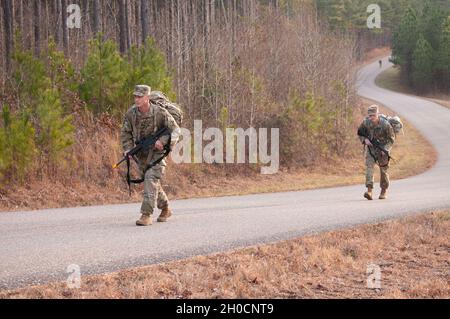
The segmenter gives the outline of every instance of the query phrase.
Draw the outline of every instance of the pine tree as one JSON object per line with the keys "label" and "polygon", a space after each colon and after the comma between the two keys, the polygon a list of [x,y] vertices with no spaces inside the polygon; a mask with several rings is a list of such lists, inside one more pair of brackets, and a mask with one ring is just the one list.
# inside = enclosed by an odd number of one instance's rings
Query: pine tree
{"label": "pine tree", "polygon": [[437,80],[442,88],[446,92],[450,92],[450,17],[449,15],[444,24],[443,28],[442,37],[442,41],[439,49],[436,54],[436,59],[435,68],[437,75]]}
{"label": "pine tree", "polygon": [[118,106],[117,100],[123,87],[124,80],[125,76],[123,70],[123,60],[117,50],[116,44],[110,40],[105,41],[101,34],[91,41],[88,57],[86,63],[81,71],[81,83],[79,87],[80,96],[87,104],[89,108],[97,113],[106,111],[109,112]]}
{"label": "pine tree", "polygon": [[2,119],[0,127],[0,178],[16,178],[22,181],[34,163],[34,160],[37,150],[35,146],[34,139],[35,131],[28,117],[25,113],[19,114],[12,114],[8,105],[4,105],[2,111]]}
{"label": "pine tree", "polygon": [[13,75],[12,79],[13,83],[12,88],[19,103],[24,106],[31,106],[36,104],[36,98],[40,93],[51,85],[50,80],[47,76],[46,68],[43,62],[34,57],[33,53],[18,45],[13,54]]}
{"label": "pine tree", "polygon": [[36,144],[38,145],[41,155],[41,159],[50,167],[56,167],[56,163],[63,161],[65,158],[65,152],[66,148],[73,144],[73,138],[72,134],[74,130],[72,123],[72,117],[64,115],[57,90],[49,88],[40,95],[36,111],[38,121],[36,123]]}
{"label": "pine tree", "polygon": [[393,36],[392,51],[392,56],[394,64],[400,65],[402,71],[403,79],[411,83],[412,67],[412,57],[418,38],[418,20],[416,11],[410,7],[407,10]]}
{"label": "pine tree", "polygon": [[163,92],[172,100],[176,99],[172,87],[172,80],[166,66],[165,58],[161,51],[157,48],[153,39],[149,37],[143,47],[132,47],[130,54],[130,61],[126,63],[124,69],[126,73],[125,79],[126,79],[121,90],[121,97],[119,100],[121,104],[122,108],[129,107],[128,101],[132,98],[130,94],[136,84],[145,84],[150,86],[154,90],[158,90]]}
{"label": "pine tree", "polygon": [[443,27],[446,19],[446,15],[444,11],[437,6],[433,1],[427,0],[422,11],[420,22],[420,31],[424,36],[424,37],[430,44],[434,50],[438,50],[442,42],[443,32]]}
{"label": "pine tree", "polygon": [[434,52],[432,47],[428,41],[420,34],[419,40],[417,42],[416,47],[413,54],[413,72],[412,76],[413,82],[414,87],[420,92],[426,91],[429,87],[432,81],[433,73],[433,58]]}
{"label": "pine tree", "polygon": [[77,88],[75,79],[76,75],[75,70],[70,60],[66,58],[63,52],[58,50],[55,41],[51,38],[48,45],[46,55],[47,69],[48,77],[50,78],[52,87],[62,90],[63,86],[66,90],[76,91]]}
{"label": "pine tree", "polygon": [[48,45],[46,55],[46,70],[51,83],[51,87],[58,90],[58,93],[61,98],[61,104],[63,105],[63,109],[71,113],[73,104],[76,103],[75,99],[75,92],[77,92],[78,84],[78,76],[70,60],[66,58],[63,52],[57,49],[55,41],[51,38]]}
{"label": "pine tree", "polygon": [[[14,55],[14,71],[13,75],[19,103],[18,108],[21,111],[29,115],[35,131],[35,143],[38,147],[39,151],[39,156],[41,160],[45,159],[46,163],[56,168],[58,162],[64,157],[65,150],[73,141],[72,133],[74,129],[71,123],[71,117],[64,114],[59,95],[55,82],[63,79],[63,75],[66,70],[60,66],[56,67],[51,63],[46,64],[41,60],[33,56],[32,52],[18,48]],[[52,53],[48,59],[56,58],[53,62],[57,63],[56,55]],[[51,78],[48,76],[53,76],[53,83]]]}
{"label": "pine tree", "polygon": [[449,53],[447,44],[449,41],[446,35],[446,17],[448,14],[448,9],[443,2],[427,0],[419,6],[419,14],[411,8],[407,10],[394,34],[392,46],[393,50],[393,59],[394,63],[401,66],[402,75],[404,80],[410,85],[422,92],[430,88],[433,84],[446,87],[449,80],[448,77],[448,59]]}

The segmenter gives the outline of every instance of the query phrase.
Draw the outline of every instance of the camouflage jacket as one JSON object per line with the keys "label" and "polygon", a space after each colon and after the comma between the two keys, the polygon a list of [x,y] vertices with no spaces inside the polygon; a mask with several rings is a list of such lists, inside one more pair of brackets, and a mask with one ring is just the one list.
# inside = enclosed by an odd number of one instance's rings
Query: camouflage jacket
{"label": "camouflage jacket", "polygon": [[[391,150],[392,147],[395,141],[395,135],[394,131],[392,127],[387,120],[381,117],[377,126],[373,124],[367,116],[361,124],[359,128],[366,128],[369,135],[370,139],[375,140],[379,140],[386,150]],[[370,147],[371,151],[378,152],[378,149]],[[359,136],[362,143],[364,142],[364,137]]]}
{"label": "camouflage jacket", "polygon": [[[121,141],[124,153],[135,147],[135,142],[152,134],[163,127],[168,127],[172,132],[170,139],[172,147],[177,142],[179,135],[180,128],[171,115],[164,109],[154,104],[151,104],[150,109],[147,113],[141,113],[137,106],[133,105],[125,114],[120,136]],[[155,150],[151,149],[146,152],[142,152],[136,156],[141,168],[163,155],[163,152],[159,152]],[[165,146],[169,141],[169,136],[164,136],[159,139]],[[162,167],[166,165],[164,159],[161,163]]]}

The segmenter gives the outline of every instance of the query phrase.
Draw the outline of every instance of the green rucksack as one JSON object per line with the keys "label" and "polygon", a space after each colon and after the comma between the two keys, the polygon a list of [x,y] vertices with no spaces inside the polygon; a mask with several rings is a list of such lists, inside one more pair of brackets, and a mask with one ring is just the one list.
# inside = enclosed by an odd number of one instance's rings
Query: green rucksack
{"label": "green rucksack", "polygon": [[168,111],[172,116],[179,126],[181,126],[183,119],[183,112],[180,107],[180,106],[170,101],[165,95],[165,94],[159,91],[152,91],[150,95],[150,99],[151,103],[155,104]]}

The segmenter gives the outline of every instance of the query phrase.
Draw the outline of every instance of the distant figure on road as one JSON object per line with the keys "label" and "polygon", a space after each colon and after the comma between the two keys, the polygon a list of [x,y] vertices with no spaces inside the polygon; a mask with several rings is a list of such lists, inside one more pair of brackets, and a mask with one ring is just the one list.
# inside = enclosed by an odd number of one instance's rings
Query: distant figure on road
{"label": "distant figure on road", "polygon": [[381,178],[380,180],[381,192],[379,199],[387,199],[387,190],[390,184],[388,172],[389,164],[389,157],[382,151],[373,145],[371,141],[377,141],[385,151],[390,151],[395,141],[395,133],[393,128],[389,122],[384,117],[380,117],[378,105],[373,105],[368,108],[368,115],[361,124],[358,131],[365,130],[370,138],[359,137],[361,141],[366,147],[366,186],[368,190],[364,193],[364,197],[369,200],[373,200],[372,193],[374,182],[374,167],[376,163],[380,168]]}
{"label": "distant figure on road", "polygon": [[[151,87],[144,85],[137,85],[133,94],[135,103],[126,113],[121,131],[121,141],[124,152],[124,155],[135,146],[135,142],[151,135],[161,128],[168,127],[172,132],[170,139],[171,148],[178,140],[178,134],[173,132],[179,132],[179,126],[169,112],[155,104],[150,102]],[[140,219],[136,221],[136,226],[147,226],[152,224],[152,215],[156,207],[162,210],[157,222],[165,222],[172,214],[169,205],[168,198],[161,186],[160,180],[164,175],[166,164],[164,159],[156,165],[145,171],[147,165],[158,159],[164,154],[163,150],[165,145],[169,142],[169,136],[166,135],[161,137],[155,144],[153,149],[141,152],[136,156],[138,161],[140,171],[144,178],[144,191],[143,200],[140,211],[141,215]]]}
{"label": "distant figure on road", "polygon": [[381,69],[382,67],[382,60],[379,60],[379,65]]}

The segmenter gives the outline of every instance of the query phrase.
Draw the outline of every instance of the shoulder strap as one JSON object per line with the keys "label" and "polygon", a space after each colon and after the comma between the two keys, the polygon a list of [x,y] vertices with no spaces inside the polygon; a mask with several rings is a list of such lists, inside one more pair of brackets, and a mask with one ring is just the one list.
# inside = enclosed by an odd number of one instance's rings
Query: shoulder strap
{"label": "shoulder strap", "polygon": [[164,158],[168,156],[171,150],[170,149],[170,138],[169,136],[169,141],[167,145],[164,148],[164,154],[159,158],[147,165],[143,173],[143,177],[139,179],[131,179],[130,172],[130,160],[127,156],[127,174],[126,179],[129,191],[129,195],[131,196],[131,184],[139,184],[144,182],[146,172],[151,168],[159,164]]}

